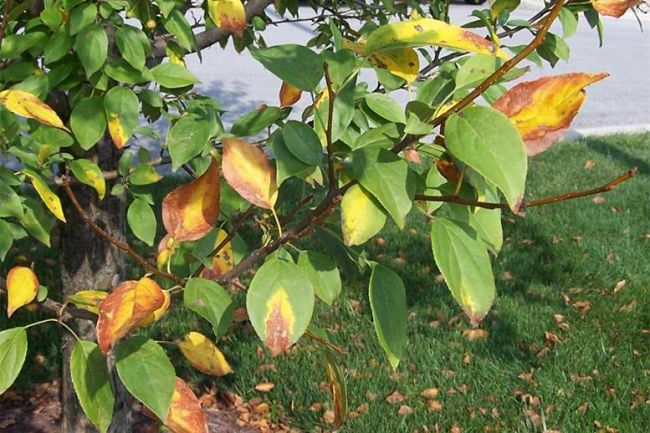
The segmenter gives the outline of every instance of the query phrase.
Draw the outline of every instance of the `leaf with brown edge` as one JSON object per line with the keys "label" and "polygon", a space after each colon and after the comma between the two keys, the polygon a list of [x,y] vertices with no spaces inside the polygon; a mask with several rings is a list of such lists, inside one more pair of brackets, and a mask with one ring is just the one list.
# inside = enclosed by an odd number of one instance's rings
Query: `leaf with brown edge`
{"label": "leaf with brown edge", "polygon": [[641,0],[591,0],[591,3],[595,10],[601,15],[619,18],[624,15],[627,10],[639,6],[644,2]]}
{"label": "leaf with brown edge", "polygon": [[516,126],[525,143],[528,156],[534,156],[546,150],[563,136],[580,109],[586,98],[585,87],[607,77],[607,73],[592,74],[584,73],[571,73],[554,76],[544,77],[520,83],[506,92],[493,104],[493,108],[500,111],[512,120]]}
{"label": "leaf with brown edge", "polygon": [[38,293],[40,284],[36,275],[29,267],[21,266],[16,266],[11,269],[7,275],[6,282],[8,299],[7,312],[9,318],[19,308],[32,302],[36,297]]}
{"label": "leaf with brown edge", "polygon": [[164,423],[166,427],[174,433],[208,433],[208,427],[205,415],[197,397],[185,382],[181,378],[176,378],[176,383],[167,417]]}
{"label": "leaf with brown edge", "polygon": [[190,332],[184,336],[184,340],[178,343],[178,348],[193,367],[206,374],[216,376],[223,376],[233,372],[232,368],[222,353],[215,344],[204,335],[198,332]]}
{"label": "leaf with brown edge", "polygon": [[272,209],[277,198],[277,188],[275,171],[264,153],[258,148],[238,138],[224,138],[223,142],[224,146],[222,166],[224,177],[230,186],[244,198],[254,205],[267,209]]}
{"label": "leaf with brown edge", "polygon": [[[213,257],[211,266],[204,269],[201,273],[201,277],[208,279],[215,280],[229,271],[233,268],[235,264],[232,244],[229,240]],[[228,234],[225,230],[220,229],[215,240],[214,247],[218,247],[227,238]]]}
{"label": "leaf with brown edge", "polygon": [[191,182],[175,189],[164,198],[162,205],[162,217],[164,226],[168,234],[177,242],[197,240],[203,237],[213,228],[217,221],[220,207],[220,175],[217,163],[214,158],[211,164],[204,174]]}
{"label": "leaf with brown edge", "polygon": [[246,25],[246,16],[244,6],[241,0],[208,0],[208,9],[210,17],[221,30],[228,30],[241,37],[243,36]]}
{"label": "leaf with brown edge", "polygon": [[97,340],[100,350],[105,354],[109,352],[117,341],[128,334],[130,330],[142,324],[154,312],[162,307],[165,303],[164,293],[156,282],[146,277],[137,281],[131,280],[122,283],[110,293],[106,299],[99,305],[99,316],[96,327]]}
{"label": "leaf with brown edge", "polygon": [[302,94],[302,90],[294,87],[283,81],[279,94],[280,107],[284,108],[285,107],[292,106],[300,100]]}
{"label": "leaf with brown edge", "polygon": [[5,90],[0,92],[0,101],[8,111],[26,118],[35,119],[42,124],[69,131],[57,114],[52,108],[30,93],[20,90]]}
{"label": "leaf with brown edge", "polygon": [[345,380],[339,365],[333,357],[328,352],[324,352],[324,361],[327,379],[331,390],[334,403],[334,424],[338,426],[342,425],[344,419],[347,413],[347,392]]}

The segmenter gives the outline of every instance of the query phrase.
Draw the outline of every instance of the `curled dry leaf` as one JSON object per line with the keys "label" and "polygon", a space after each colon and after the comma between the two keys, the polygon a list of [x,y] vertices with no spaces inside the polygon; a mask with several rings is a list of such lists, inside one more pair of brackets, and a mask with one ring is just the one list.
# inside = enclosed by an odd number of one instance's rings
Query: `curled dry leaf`
{"label": "curled dry leaf", "polygon": [[39,282],[37,276],[29,267],[21,266],[16,266],[11,269],[7,275],[6,283],[8,295],[7,316],[10,317],[19,308],[32,302],[37,296],[39,288]]}
{"label": "curled dry leaf", "polygon": [[258,148],[238,138],[225,138],[223,142],[224,146],[222,166],[224,176],[229,185],[234,189],[244,198],[254,205],[268,209],[272,209],[277,198],[277,190],[275,172],[265,154]]}
{"label": "curled dry leaf", "polygon": [[463,336],[469,341],[473,342],[474,341],[479,341],[485,339],[488,335],[488,331],[487,331],[483,329],[468,329],[463,332]]}
{"label": "curled dry leaf", "polygon": [[213,157],[212,162],[206,172],[198,178],[175,189],[164,198],[162,205],[162,217],[164,226],[168,234],[176,241],[190,241],[199,239],[206,235],[214,226],[218,218],[220,206],[220,172],[216,161]]}
{"label": "curled dry leaf", "polygon": [[176,383],[167,417],[164,423],[166,427],[174,433],[208,433],[208,427],[205,415],[198,399],[186,383],[179,378],[176,378]]}
{"label": "curled dry leaf", "polygon": [[193,367],[202,372],[209,375],[220,376],[226,375],[232,372],[232,369],[222,353],[213,342],[204,335],[198,332],[190,332],[184,336],[184,340],[178,343],[178,348]]}
{"label": "curled dry leaf", "polygon": [[23,117],[34,119],[43,124],[68,131],[70,130],[65,127],[62,121],[53,109],[49,106],[30,93],[20,90],[5,90],[0,93],[0,101],[8,111]]}
{"label": "curled dry leaf", "polygon": [[599,14],[612,17],[619,18],[624,15],[627,10],[638,6],[642,4],[644,0],[591,0],[591,4],[592,4],[594,8]]}
{"label": "curled dry leaf", "polygon": [[331,390],[334,403],[334,424],[338,426],[342,425],[344,419],[347,413],[347,394],[345,380],[338,364],[335,359],[325,352],[324,357],[326,376]]}
{"label": "curled dry leaf", "polygon": [[296,103],[300,100],[302,94],[302,90],[294,87],[287,83],[283,82],[279,93],[279,97],[280,105],[282,108],[294,105]]}
{"label": "curled dry leaf", "polygon": [[67,302],[71,302],[77,307],[91,312],[95,314],[99,314],[99,306],[103,300],[107,297],[109,293],[105,291],[97,290],[81,290],[67,297]]}
{"label": "curled dry leaf", "polygon": [[241,0],[208,0],[208,9],[210,17],[221,30],[228,30],[240,37],[243,37],[244,32],[246,25],[246,17],[244,5]]}
{"label": "curled dry leaf", "polygon": [[137,281],[131,280],[123,282],[115,289],[108,296],[99,306],[99,316],[96,327],[97,340],[100,350],[105,354],[109,352],[117,341],[126,335],[134,328],[141,325],[150,319],[150,315],[165,305],[165,297],[164,293],[155,281],[145,277]]}
{"label": "curled dry leaf", "polygon": [[414,412],[412,408],[411,407],[406,405],[403,405],[399,407],[398,411],[398,415],[404,416],[407,415],[411,414]]}
{"label": "curled dry leaf", "polygon": [[493,108],[499,110],[513,121],[521,135],[526,145],[527,155],[533,156],[544,151],[561,138],[580,109],[586,98],[585,87],[607,77],[607,73],[592,74],[582,73],[571,73],[554,76],[544,77],[520,83],[507,91],[493,104]]}

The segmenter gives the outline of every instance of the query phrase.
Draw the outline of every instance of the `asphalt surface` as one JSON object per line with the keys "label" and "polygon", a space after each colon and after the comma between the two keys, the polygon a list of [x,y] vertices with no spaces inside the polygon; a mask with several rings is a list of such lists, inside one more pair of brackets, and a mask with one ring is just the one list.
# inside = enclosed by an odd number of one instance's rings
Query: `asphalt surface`
{"label": "asphalt surface", "polygon": [[[611,76],[589,88],[587,102],[572,126],[578,128],[615,128],[622,126],[650,124],[650,32],[642,33],[633,15],[629,14],[620,19],[604,18],[605,32],[604,44],[600,48],[596,31],[590,28],[583,18],[580,22],[577,34],[568,40],[572,53],[569,62],[562,61],[553,69],[546,67],[542,71],[534,67],[526,78],[574,71],[593,72],[608,72]],[[231,44],[224,50],[217,46],[203,51],[203,63],[194,55],[187,58],[189,68],[201,79],[200,91],[218,99],[231,112],[226,115],[225,121],[231,120],[261,104],[277,105],[280,81],[268,72],[247,53],[237,54]],[[263,33],[268,45],[287,43],[304,43],[312,37],[309,27],[301,22],[270,27]],[[471,6],[453,4],[451,11],[454,22],[459,23],[470,21]],[[518,45],[528,42],[531,36],[521,34],[501,42],[506,45]],[[532,5],[523,8],[518,14],[520,18],[527,18],[536,12]],[[365,74],[363,78],[374,82],[373,74]],[[644,17],[644,25],[650,29],[650,20]],[[559,23],[553,30],[561,34]]]}

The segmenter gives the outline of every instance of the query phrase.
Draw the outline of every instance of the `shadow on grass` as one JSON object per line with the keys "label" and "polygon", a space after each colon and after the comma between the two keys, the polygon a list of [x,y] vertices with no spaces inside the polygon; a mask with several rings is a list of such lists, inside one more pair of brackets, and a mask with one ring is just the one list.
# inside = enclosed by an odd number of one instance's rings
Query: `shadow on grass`
{"label": "shadow on grass", "polygon": [[[629,167],[637,167],[641,175],[650,175],[650,165],[644,160],[636,157],[620,149],[620,146],[616,147],[611,144],[611,137],[609,141],[599,138],[593,138],[588,141],[589,148],[596,151],[604,156],[609,157]],[[648,146],[648,150],[650,153],[650,135],[642,135],[638,137],[639,143],[645,142]],[[632,140],[636,136],[632,136],[628,139]]]}

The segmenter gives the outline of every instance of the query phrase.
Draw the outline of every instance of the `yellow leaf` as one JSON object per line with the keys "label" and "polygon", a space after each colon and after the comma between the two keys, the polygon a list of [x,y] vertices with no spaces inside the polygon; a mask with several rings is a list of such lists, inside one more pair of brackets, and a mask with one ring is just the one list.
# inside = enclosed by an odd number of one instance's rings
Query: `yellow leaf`
{"label": "yellow leaf", "polygon": [[[211,268],[205,268],[200,275],[205,278],[214,280],[225,274],[234,267],[234,258],[232,245],[230,241],[223,246],[213,258]],[[228,234],[225,230],[220,229],[217,235],[214,245],[215,248],[219,246],[226,238]]]}
{"label": "yellow leaf", "polygon": [[258,148],[238,138],[223,138],[224,150],[222,164],[224,177],[230,186],[234,189],[244,198],[253,204],[266,209],[272,209],[277,198],[277,190],[275,172],[264,153]]}
{"label": "yellow leaf", "polygon": [[122,149],[129,139],[129,135],[127,135],[122,125],[119,114],[115,113],[111,113],[108,120],[108,130],[112,140],[114,144],[117,149]]}
{"label": "yellow leaf", "polygon": [[[397,48],[380,51],[370,56],[370,60],[376,67],[385,69],[391,73],[403,79],[409,84],[415,81],[419,74],[419,57],[416,51],[412,48],[407,47],[405,48]],[[356,42],[343,39],[343,46],[360,55],[364,55],[366,50],[366,41],[362,39]]]}
{"label": "yellow leaf", "polygon": [[386,216],[379,206],[370,195],[360,185],[353,185],[344,195],[341,204],[341,224],[344,243],[349,246],[354,245],[361,245],[371,238],[381,230],[385,224],[386,220]]}
{"label": "yellow leaf", "polygon": [[220,193],[220,172],[216,161],[213,157],[212,163],[203,175],[189,183],[176,188],[164,198],[162,205],[162,217],[164,226],[168,234],[176,241],[190,241],[199,239],[206,235],[214,226],[219,215]]}
{"label": "yellow leaf", "polygon": [[155,281],[145,277],[137,281],[130,280],[122,283],[110,293],[106,299],[99,305],[99,316],[96,326],[97,342],[100,349],[103,353],[108,353],[116,342],[129,333],[129,331],[145,322],[153,312],[161,308],[165,302],[164,293]]}
{"label": "yellow leaf", "polygon": [[246,26],[246,19],[244,6],[241,0],[208,0],[208,10],[211,18],[218,27],[223,30],[228,30],[236,34],[240,37],[243,37],[244,30]]}
{"label": "yellow leaf", "polygon": [[69,131],[64,125],[62,121],[53,109],[30,93],[19,90],[5,90],[0,93],[0,102],[10,111],[15,114],[28,118],[34,119],[43,124]]}
{"label": "yellow leaf", "polygon": [[530,81],[519,83],[505,93],[493,104],[493,108],[502,112],[513,121],[525,142],[528,155],[532,156],[542,152],[548,148],[562,137],[586,99],[585,87],[607,77],[607,73],[594,74],[580,73],[571,73],[560,75],[540,78]]}
{"label": "yellow leaf", "polygon": [[302,90],[294,87],[283,81],[279,94],[280,107],[285,107],[292,106],[300,100],[302,94]]}
{"label": "yellow leaf", "polygon": [[208,427],[204,412],[197,397],[183,380],[176,378],[176,382],[168,414],[164,423],[166,427],[174,433],[208,433]]}
{"label": "yellow leaf", "polygon": [[22,172],[24,174],[32,180],[32,183],[37,193],[43,202],[53,215],[62,222],[66,222],[60,199],[50,188],[44,180],[36,173],[28,169],[23,169]]}
{"label": "yellow leaf", "polygon": [[67,301],[73,303],[79,308],[89,311],[95,314],[99,314],[99,306],[104,299],[108,296],[108,292],[104,291],[94,290],[83,290],[77,292],[74,294],[67,297]]}
{"label": "yellow leaf", "polygon": [[644,0],[591,0],[592,5],[597,12],[602,15],[609,16],[617,18],[623,16],[628,9],[636,7],[642,4]]}
{"label": "yellow leaf", "polygon": [[495,55],[502,58],[507,58],[506,54],[493,43],[478,35],[460,27],[437,20],[424,18],[383,25],[368,35],[365,54],[370,55],[381,51],[399,48],[427,46],[436,46],[463,52],[471,52],[479,54]]}
{"label": "yellow leaf", "polygon": [[290,337],[295,324],[295,315],[286,291],[281,287],[270,297],[266,303],[266,315],[264,319],[266,337],[265,342],[270,351],[273,356],[277,356],[287,350],[291,344]]}
{"label": "yellow leaf", "polygon": [[145,327],[150,325],[150,324],[159,320],[164,316],[169,309],[171,302],[171,297],[168,291],[163,290],[164,301],[162,306],[156,310],[144,319],[138,323],[137,327]]}
{"label": "yellow leaf", "polygon": [[158,246],[157,258],[156,259],[157,269],[161,270],[165,269],[175,249],[176,245],[174,238],[167,234],[163,237]]}
{"label": "yellow leaf", "polygon": [[212,341],[202,334],[197,332],[190,332],[184,336],[184,340],[178,343],[178,348],[183,354],[194,368],[208,375],[221,376],[231,373],[232,369],[222,353]]}
{"label": "yellow leaf", "polygon": [[7,314],[9,318],[19,308],[32,302],[36,297],[38,293],[40,284],[36,275],[29,267],[21,266],[15,266],[8,273],[6,281],[8,296]]}

